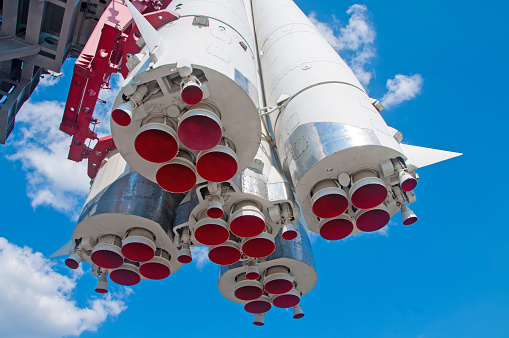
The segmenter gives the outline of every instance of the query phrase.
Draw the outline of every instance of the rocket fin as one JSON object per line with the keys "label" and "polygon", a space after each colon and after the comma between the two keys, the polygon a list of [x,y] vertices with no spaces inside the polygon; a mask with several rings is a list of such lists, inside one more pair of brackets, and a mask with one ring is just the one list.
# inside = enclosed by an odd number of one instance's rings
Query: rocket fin
{"label": "rocket fin", "polygon": [[416,146],[404,144],[400,144],[404,150],[411,163],[415,165],[419,168],[423,167],[443,161],[456,157],[463,155],[459,153],[435,149]]}
{"label": "rocket fin", "polygon": [[160,41],[160,37],[158,32],[156,30],[138,10],[132,4],[129,0],[125,0],[127,6],[148,48],[151,55],[158,46]]}
{"label": "rocket fin", "polygon": [[70,251],[72,250],[74,246],[74,242],[72,240],[70,241],[64,245],[49,257],[50,258],[54,258],[62,256],[69,255]]}

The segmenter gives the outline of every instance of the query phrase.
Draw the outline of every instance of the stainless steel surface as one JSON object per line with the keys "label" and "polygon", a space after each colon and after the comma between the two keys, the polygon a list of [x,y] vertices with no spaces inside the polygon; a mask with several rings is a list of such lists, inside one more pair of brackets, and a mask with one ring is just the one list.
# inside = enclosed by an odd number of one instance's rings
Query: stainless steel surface
{"label": "stainless steel surface", "polygon": [[[268,262],[283,258],[299,261],[304,263],[315,269],[315,266],[312,248],[308,233],[307,227],[303,221],[298,220],[295,224],[298,234],[296,238],[292,240],[284,240],[280,232],[275,238],[276,249],[271,255],[266,258],[260,260],[263,261]],[[219,279],[227,272],[234,269],[243,267],[244,262],[240,261],[235,264],[224,266],[219,266]]]}
{"label": "stainless steel surface", "polygon": [[297,260],[307,264],[315,270],[315,266],[311,243],[308,234],[306,224],[298,220],[295,224],[298,234],[296,238],[292,240],[284,240],[279,232],[275,239],[276,249],[271,255],[266,258],[267,261],[275,260],[281,258],[285,258]]}
{"label": "stainless steel surface", "polygon": [[312,167],[323,159],[340,151],[351,148],[372,145],[381,145],[373,130],[360,128],[342,124],[322,122],[299,125],[292,133],[284,146],[284,153],[286,156],[283,160],[283,167],[289,178],[290,176],[295,186],[302,178]]}
{"label": "stainless steel surface", "polygon": [[174,194],[168,193],[161,189],[157,184],[150,181],[133,171],[132,171],[120,177],[110,185],[100,192],[84,206],[79,218],[78,224],[86,218],[101,214],[113,213],[118,214],[136,215],[159,223],[166,233],[170,229],[176,217],[176,210],[178,205],[185,195],[181,194]]}

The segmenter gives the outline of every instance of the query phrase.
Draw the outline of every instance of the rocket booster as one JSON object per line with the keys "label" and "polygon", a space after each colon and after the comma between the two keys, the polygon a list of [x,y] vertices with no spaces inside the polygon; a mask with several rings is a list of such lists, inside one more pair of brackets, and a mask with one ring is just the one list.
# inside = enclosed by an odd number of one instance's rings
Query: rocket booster
{"label": "rocket booster", "polygon": [[[353,72],[321,35],[310,21],[291,0],[275,0],[268,6],[262,1],[253,1],[253,14],[267,104],[275,109],[270,119],[276,145],[284,171],[294,187],[310,230],[319,233],[326,239],[336,240],[361,231],[375,231],[381,229],[400,208],[408,209],[407,204],[415,200],[413,190],[417,184],[416,163],[412,163],[407,152],[392,128],[388,127],[377,109],[377,101],[371,100]],[[441,160],[459,155],[455,153],[435,151],[435,155]],[[406,225],[418,219],[411,212],[411,217],[403,220]],[[413,156],[422,157],[417,150]]]}
{"label": "rocket booster", "polygon": [[203,181],[220,182],[227,181],[250,164],[257,151],[261,135],[258,108],[257,74],[254,42],[248,22],[243,1],[235,0],[225,0],[220,3],[200,0],[184,1],[173,9],[180,17],[156,28],[132,6],[128,3],[139,32],[131,36],[141,48],[136,54],[127,55],[126,66],[129,70],[125,83],[115,102],[111,122],[112,135],[121,154],[132,167],[145,177],[170,192],[186,192]]}
{"label": "rocket booster", "polygon": [[[96,291],[105,293],[107,277],[121,285],[133,285],[144,279],[163,279],[193,260],[191,247],[208,247],[208,259],[220,266],[219,289],[224,298],[243,305],[246,311],[255,315],[254,325],[263,325],[264,314],[272,307],[293,308],[293,319],[302,318],[300,298],[313,289],[317,279],[307,228],[328,240],[339,240],[356,233],[377,231],[387,225],[391,217],[400,210],[404,225],[411,225],[418,219],[408,205],[416,201],[417,169],[461,154],[402,144],[402,133],[386,125],[380,113],[383,108],[380,102],[370,98],[354,73],[291,0],[232,0],[212,1],[198,0],[166,1],[162,9],[139,13],[140,3],[124,1],[134,21],[123,28],[123,44],[120,66],[125,81],[113,105],[111,120],[112,141],[101,146],[107,158],[93,170],[98,172],[75,230],[67,265],[76,269],[80,261],[88,261],[99,280]],[[101,151],[93,151],[94,163],[99,163]]]}

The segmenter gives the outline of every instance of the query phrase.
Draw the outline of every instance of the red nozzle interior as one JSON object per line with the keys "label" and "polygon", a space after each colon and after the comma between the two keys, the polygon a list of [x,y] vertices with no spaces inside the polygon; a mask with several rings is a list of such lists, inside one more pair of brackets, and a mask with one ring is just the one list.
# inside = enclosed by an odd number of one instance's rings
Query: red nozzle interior
{"label": "red nozzle interior", "polygon": [[202,100],[204,95],[203,92],[200,87],[196,84],[187,84],[182,90],[181,95],[182,99],[186,104],[190,105],[194,105],[200,103]]}
{"label": "red nozzle interior", "polygon": [[222,217],[224,213],[222,209],[220,208],[219,208],[212,207],[207,210],[207,216],[214,219],[218,219]]}
{"label": "red nozzle interior", "polygon": [[246,278],[250,280],[257,280],[260,276],[261,275],[257,272],[248,272],[250,273],[246,273]]}
{"label": "red nozzle interior", "polygon": [[148,129],[137,135],[134,144],[136,151],[143,159],[155,163],[161,163],[168,162],[176,156],[178,151],[178,144],[176,139],[170,134],[164,131],[157,129]]}
{"label": "red nozzle interior", "polygon": [[230,231],[237,236],[244,238],[248,238],[260,235],[265,229],[266,225],[264,220],[260,217],[253,215],[242,215],[244,216],[239,216],[234,219],[230,222]]}
{"label": "red nozzle interior", "polygon": [[142,264],[139,269],[140,274],[144,277],[149,279],[158,280],[164,279],[168,277],[171,273],[170,268],[169,269],[166,265],[156,262],[149,262]]}
{"label": "red nozzle interior", "polygon": [[248,301],[254,300],[257,299],[263,295],[263,291],[261,288],[254,286],[249,285],[251,286],[244,286],[237,289],[234,293],[235,297],[241,300]]}
{"label": "red nozzle interior", "polygon": [[197,178],[193,170],[187,166],[181,164],[175,163],[170,163],[163,166],[157,171],[156,176],[156,180],[160,187],[166,190],[174,193],[178,193],[187,192],[195,186]]}
{"label": "red nozzle interior", "polygon": [[331,218],[339,216],[347,210],[349,205],[348,199],[343,195],[331,193],[331,194],[326,195],[319,198],[314,202],[312,207],[313,213],[317,216],[321,218]]}
{"label": "red nozzle interior", "polygon": [[300,300],[301,299],[297,296],[292,294],[285,294],[278,296],[273,299],[273,305],[279,308],[290,308],[295,306],[299,304]]}
{"label": "red nozzle interior", "polygon": [[77,269],[79,266],[79,262],[71,258],[67,258],[65,261],[66,266],[71,269]]}
{"label": "red nozzle interior", "polygon": [[194,235],[197,240],[201,243],[208,246],[214,246],[222,244],[226,242],[229,238],[230,233],[229,233],[228,229],[223,226],[213,223],[208,224],[204,224],[199,227],[194,231]]}
{"label": "red nozzle interior", "polygon": [[192,256],[187,255],[183,254],[180,254],[177,259],[180,263],[184,264],[188,264],[192,262]]}
{"label": "red nozzle interior", "polygon": [[296,230],[288,230],[282,233],[282,235],[283,239],[288,240],[292,240],[296,238],[298,234]]}
{"label": "red nozzle interior", "polygon": [[238,168],[238,164],[236,159],[228,154],[223,152],[217,151],[211,151],[201,156],[198,160],[196,164],[197,171],[199,175],[203,178],[208,181],[215,182],[223,182],[228,180],[232,178],[237,172]]}
{"label": "red nozzle interior", "polygon": [[181,143],[192,150],[201,151],[209,150],[216,146],[220,142],[222,135],[221,126],[210,117],[203,115],[194,115],[183,119],[179,124],[178,129],[178,137]]}
{"label": "red nozzle interior", "polygon": [[375,207],[379,205],[384,202],[387,197],[387,189],[384,185],[377,183],[369,183],[360,187],[352,194],[351,199],[352,204],[357,208],[364,209],[370,209]]}
{"label": "red nozzle interior", "polygon": [[414,178],[413,177],[406,179],[401,185],[401,189],[406,192],[413,190],[417,185],[417,180]]}
{"label": "red nozzle interior", "polygon": [[91,255],[91,259],[93,263],[102,268],[109,269],[114,269],[120,267],[124,261],[122,256],[115,252],[108,250],[95,250]]}
{"label": "red nozzle interior", "polygon": [[387,225],[390,219],[390,215],[387,211],[379,209],[372,209],[374,210],[369,210],[365,212],[357,218],[356,223],[357,228],[362,231],[367,232],[371,232],[379,230]]}
{"label": "red nozzle interior", "polygon": [[418,217],[414,216],[412,217],[410,217],[404,220],[403,223],[405,225],[410,225],[414,223],[418,220]]}
{"label": "red nozzle interior", "polygon": [[140,282],[141,278],[136,272],[126,269],[116,269],[110,273],[110,279],[114,282],[120,285],[128,286],[132,286],[137,284]]}
{"label": "red nozzle interior", "polygon": [[275,251],[275,243],[267,238],[253,238],[246,241],[242,246],[242,250],[244,254],[250,257],[256,258],[260,258],[267,257]]}
{"label": "red nozzle interior", "polygon": [[114,122],[123,127],[128,126],[131,122],[131,116],[125,111],[121,109],[116,109],[112,112],[111,117],[114,121]]}
{"label": "red nozzle interior", "polygon": [[219,265],[230,265],[235,263],[239,261],[241,257],[241,252],[236,248],[229,246],[217,246],[219,247],[212,248],[209,252],[208,256],[211,261]]}
{"label": "red nozzle interior", "polygon": [[320,234],[324,239],[329,240],[339,240],[345,238],[351,234],[354,228],[353,224],[350,220],[344,219],[333,219],[323,224],[320,229]]}
{"label": "red nozzle interior", "polygon": [[150,260],[154,257],[155,252],[153,248],[146,244],[142,243],[128,243],[123,245],[121,251],[123,256],[128,259],[135,262],[146,262]]}
{"label": "red nozzle interior", "polygon": [[274,294],[283,294],[289,292],[294,286],[292,282],[288,280],[284,279],[275,279],[265,283],[264,288],[267,293]]}
{"label": "red nozzle interior", "polygon": [[245,311],[249,313],[255,314],[259,314],[264,313],[270,310],[271,308],[271,303],[264,300],[255,300],[248,303],[244,306]]}

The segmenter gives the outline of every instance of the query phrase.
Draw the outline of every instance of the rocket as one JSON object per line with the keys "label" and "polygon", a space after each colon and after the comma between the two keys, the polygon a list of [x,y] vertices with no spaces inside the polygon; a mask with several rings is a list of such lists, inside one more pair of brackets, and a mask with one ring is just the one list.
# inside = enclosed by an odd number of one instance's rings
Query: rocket
{"label": "rocket", "polygon": [[[105,293],[108,276],[116,284],[133,285],[143,280],[163,280],[193,260],[192,247],[206,246],[209,260],[219,266],[219,290],[226,299],[244,306],[244,310],[255,315],[254,325],[263,325],[266,314],[271,308],[292,308],[293,319],[302,318],[301,297],[310,292],[317,282],[309,230],[332,242],[359,233],[381,230],[399,210],[404,225],[414,224],[418,218],[408,206],[417,200],[414,191],[419,178],[416,169],[460,155],[456,153],[402,144],[402,133],[388,126],[380,114],[383,105],[369,96],[352,71],[292,0],[251,0],[225,0],[214,2],[202,0],[162,1],[157,7],[144,5],[143,1],[113,0],[111,4],[122,16],[116,24],[117,41],[112,50],[98,50],[99,56],[109,57],[110,68],[121,72],[125,80],[111,111],[111,137],[99,140],[95,148],[84,151],[89,157],[89,173],[94,182],[69,245],[62,250],[70,253],[65,264],[76,269],[82,260],[88,262],[99,279],[96,291]],[[110,33],[107,21],[98,35]]]}

